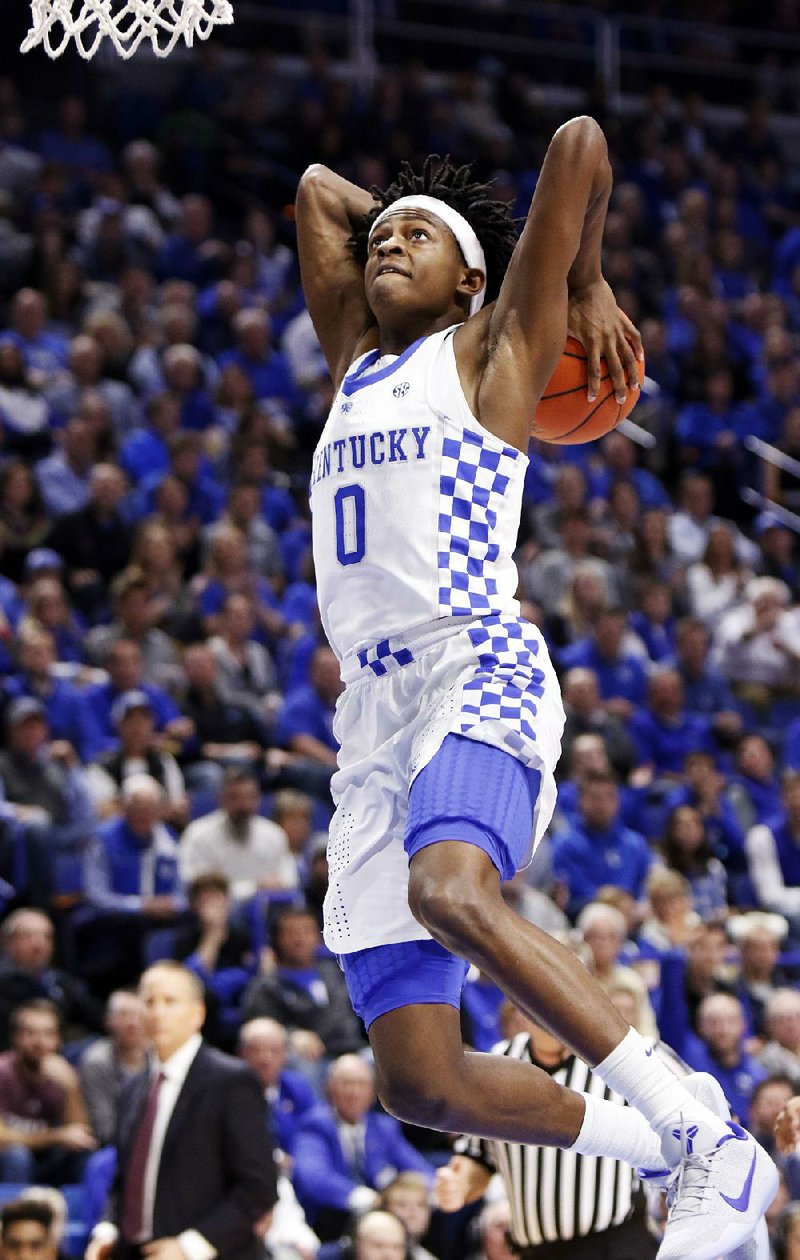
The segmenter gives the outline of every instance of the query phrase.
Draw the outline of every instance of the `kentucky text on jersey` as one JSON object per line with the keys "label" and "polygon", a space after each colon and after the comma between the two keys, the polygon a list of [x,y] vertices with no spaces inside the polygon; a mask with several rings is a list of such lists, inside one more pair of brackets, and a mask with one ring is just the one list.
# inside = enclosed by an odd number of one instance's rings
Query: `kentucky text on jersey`
{"label": "kentucky text on jersey", "polygon": [[432,427],[428,425],[375,431],[367,434],[356,434],[324,443],[318,449],[314,457],[310,485],[312,486],[329,477],[364,468],[366,464],[401,463],[426,459],[426,442]]}

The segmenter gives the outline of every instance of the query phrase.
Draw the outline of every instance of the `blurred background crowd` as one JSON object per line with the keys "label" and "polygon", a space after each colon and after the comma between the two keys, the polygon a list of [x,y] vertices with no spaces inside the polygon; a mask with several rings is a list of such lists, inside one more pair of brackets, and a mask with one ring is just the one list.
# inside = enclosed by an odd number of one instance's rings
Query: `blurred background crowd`
{"label": "blurred background crowd", "polygon": [[[185,959],[207,988],[206,1040],[251,1062],[268,1094],[292,1209],[274,1255],[311,1255],[346,1230],[351,1209],[375,1205],[392,1168],[417,1206],[449,1151],[446,1139],[418,1130],[384,1132],[381,1159],[334,1173],[318,1134],[320,1108],[367,1110],[375,1100],[364,1035],[320,935],[339,667],[322,636],[315,596],[307,490],[311,456],[331,399],[331,384],[302,301],[289,205],[303,167],[320,160],[363,186],[386,185],[399,163],[437,152],[467,162],[524,216],[549,136],[570,112],[591,111],[606,128],[616,182],[605,238],[604,273],[645,339],[647,379],[633,424],[588,447],[532,446],[518,556],[523,613],[542,627],[561,677],[567,714],[557,817],[531,868],[506,888],[519,912],[574,945],[632,1022],[723,1082],[736,1113],[766,1140],[780,1107],[800,1088],[800,190],[793,160],[791,39],[800,34],[796,4],[737,6],[736,22],[776,37],[750,64],[749,92],[731,99],[695,74],[679,92],[652,78],[619,98],[591,75],[573,79],[568,103],[554,91],[565,33],[580,34],[580,13],[499,3],[467,10],[464,29],[553,40],[554,56],[531,65],[455,50],[455,73],[443,73],[440,45],[419,33],[416,56],[398,60],[382,41],[383,71],[359,83],[312,25],[300,37],[279,22],[246,49],[231,32],[154,78],[23,60],[0,79],[0,726],[0,1183],[66,1186],[72,1223],[61,1245],[76,1255],[92,1214],[81,1176],[112,1134],[119,1087],[144,1064],[146,1037],[135,986],[142,969],[159,958]],[[505,1257],[495,1203],[469,1242],[423,1210],[414,1227],[418,1255]],[[674,30],[654,0],[640,51],[726,62],[725,27]],[[469,978],[462,1017],[469,1044],[487,1050],[504,1035],[502,996],[485,977]],[[787,1257],[799,1222],[783,1209],[800,1187],[791,1158],[770,1227]],[[390,16],[421,23],[420,6],[406,0]],[[20,1063],[39,1091],[33,1100],[18,1091]],[[717,20],[731,20],[733,5],[717,0]],[[31,1125],[49,1138],[21,1143]]]}

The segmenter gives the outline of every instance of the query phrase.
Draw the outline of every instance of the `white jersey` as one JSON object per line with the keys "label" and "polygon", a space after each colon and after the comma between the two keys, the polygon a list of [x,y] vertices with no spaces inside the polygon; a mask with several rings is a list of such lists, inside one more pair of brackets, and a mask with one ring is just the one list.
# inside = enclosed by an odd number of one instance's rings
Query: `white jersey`
{"label": "white jersey", "polygon": [[311,486],[314,556],[319,603],[326,636],[340,660],[413,628],[445,618],[472,618],[520,612],[514,596],[518,579],[512,556],[517,538],[527,457],[484,429],[471,413],[460,385],[453,346],[454,327],[421,339],[387,364],[375,349],[355,362],[339,389],[314,456]]}
{"label": "white jersey", "polygon": [[564,717],[557,680],[539,631],[519,619],[513,551],[516,543],[527,457],[484,429],[472,415],[460,386],[453,346],[454,327],[421,339],[388,363],[373,351],[354,363],[337,394],[315,454],[311,486],[314,552],[320,608],[327,637],[340,659],[345,689],[337,704],[334,732],[341,746],[331,789],[336,808],[328,845],[329,883],[324,912],[326,945],[338,954],[429,936],[407,904],[408,862],[404,841],[410,786],[450,733],[505,750],[540,775],[533,816],[532,850],[549,823],[555,800],[555,772]]}

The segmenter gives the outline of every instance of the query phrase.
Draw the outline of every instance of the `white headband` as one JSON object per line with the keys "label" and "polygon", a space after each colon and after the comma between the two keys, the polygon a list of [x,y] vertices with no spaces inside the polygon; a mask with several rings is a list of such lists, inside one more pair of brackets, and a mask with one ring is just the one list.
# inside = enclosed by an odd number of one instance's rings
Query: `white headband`
{"label": "white headband", "polygon": [[423,210],[432,213],[445,223],[454,236],[461,250],[468,267],[478,269],[483,272],[484,280],[481,290],[470,298],[469,315],[475,314],[482,306],[485,299],[487,269],[485,255],[474,229],[458,211],[439,199],[425,195],[411,195],[402,197],[383,210],[371,227],[369,236],[370,240],[376,229],[387,217],[399,210]]}

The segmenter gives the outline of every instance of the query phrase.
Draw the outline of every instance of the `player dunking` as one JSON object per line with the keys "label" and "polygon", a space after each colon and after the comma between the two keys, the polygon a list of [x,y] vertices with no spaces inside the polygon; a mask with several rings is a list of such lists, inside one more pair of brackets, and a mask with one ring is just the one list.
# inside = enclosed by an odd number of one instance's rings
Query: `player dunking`
{"label": "player dunking", "polygon": [[[311,167],[300,182],[296,210],[302,277],[307,304],[338,391],[314,457],[311,485],[314,554],[322,619],[346,681],[335,719],[342,752],[332,786],[336,807],[329,842],[330,886],[325,907],[325,941],[341,958],[353,1004],[368,1026],[382,1103],[404,1120],[450,1131],[613,1156],[644,1167],[675,1167],[673,1203],[660,1260],[710,1260],[750,1238],[778,1183],[774,1165],[748,1134],[697,1103],[626,1024],[572,953],[505,907],[499,884],[527,862],[552,815],[563,714],[558,685],[539,630],[519,618],[513,562],[532,415],[565,344],[568,323],[590,351],[590,394],[597,391],[599,353],[606,355],[618,398],[635,379],[639,339],[602,278],[599,255],[612,178],[603,133],[591,119],[579,117],[559,129],[550,145],[519,243],[508,212],[462,170],[429,159],[421,175],[406,171],[377,198],[321,167]],[[488,973],[520,1008],[546,1025],[633,1105],[630,1110],[565,1089],[531,1064],[464,1051],[457,1011],[467,962]]]}

